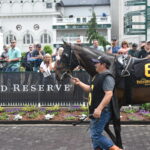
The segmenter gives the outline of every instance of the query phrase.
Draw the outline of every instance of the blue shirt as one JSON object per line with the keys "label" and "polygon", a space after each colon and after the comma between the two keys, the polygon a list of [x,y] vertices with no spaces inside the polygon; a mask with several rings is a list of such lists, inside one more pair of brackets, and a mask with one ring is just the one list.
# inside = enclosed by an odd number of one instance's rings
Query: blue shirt
{"label": "blue shirt", "polygon": [[[20,48],[19,50],[16,46],[15,48],[10,48],[8,51],[8,58],[10,59],[21,58],[21,53]],[[20,67],[20,62],[18,61],[12,61],[14,62],[10,62],[8,66],[15,67],[13,68]]]}
{"label": "blue shirt", "polygon": [[118,52],[120,48],[120,46],[114,46],[116,47],[112,47],[112,53],[118,53]]}

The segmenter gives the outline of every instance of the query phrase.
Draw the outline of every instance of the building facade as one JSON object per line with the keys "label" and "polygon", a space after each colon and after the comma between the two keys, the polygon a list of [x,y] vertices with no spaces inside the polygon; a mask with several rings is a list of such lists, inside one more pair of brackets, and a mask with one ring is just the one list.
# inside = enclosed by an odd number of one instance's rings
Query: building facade
{"label": "building facade", "polygon": [[62,43],[62,39],[66,40],[64,41],[75,43],[79,37],[83,43],[88,43],[86,35],[86,31],[88,27],[87,24],[91,18],[93,10],[96,13],[98,26],[98,32],[102,35],[109,41],[111,40],[111,28],[110,5],[110,0],[98,0],[100,1],[95,0],[91,1],[92,0],[75,0],[77,1],[69,0],[61,0],[63,1],[57,0],[0,0],[0,30],[3,35],[3,43],[9,46],[11,38],[17,40],[17,45],[21,50],[22,52],[28,50],[28,46],[31,44],[41,43],[43,46],[48,44],[57,46]]}
{"label": "building facade", "polygon": [[[111,6],[112,30],[112,34],[111,32],[112,37],[116,37],[118,38],[120,44],[123,40],[126,40],[130,42],[131,43],[139,43],[142,41],[148,40],[148,38],[146,38],[146,32],[150,30],[148,28],[147,30],[145,26],[146,24],[146,19],[145,15],[146,9],[146,2],[149,7],[150,5],[150,0],[111,0]],[[150,33],[149,31],[147,34],[147,37],[149,37]]]}

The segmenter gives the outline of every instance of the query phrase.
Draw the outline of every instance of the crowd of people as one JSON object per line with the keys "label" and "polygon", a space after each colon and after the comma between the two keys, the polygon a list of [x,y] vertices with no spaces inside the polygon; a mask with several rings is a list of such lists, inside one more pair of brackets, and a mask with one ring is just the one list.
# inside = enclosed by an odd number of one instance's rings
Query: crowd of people
{"label": "crowd of people", "polygon": [[21,66],[25,68],[25,71],[31,71],[38,72],[42,72],[45,79],[51,74],[51,72],[54,68],[54,64],[56,60],[60,59],[60,57],[63,51],[63,49],[61,46],[54,55],[51,55],[45,52],[42,48],[41,44],[29,45],[29,50],[25,53],[25,57],[21,55],[21,51],[18,47],[17,49],[17,44],[15,40],[12,40],[9,46],[4,45],[3,48],[4,51],[2,53],[0,57],[0,71],[3,72],[19,72]]}
{"label": "crowd of people", "polygon": [[[56,60],[60,59],[60,55],[61,56],[63,51],[63,47],[59,47],[56,51],[56,53],[52,55],[48,54],[44,54],[46,53],[42,50],[42,48],[41,44],[29,45],[29,49],[26,53],[24,57],[21,56],[21,51],[16,45],[16,41],[12,40],[10,45],[9,47],[5,45],[3,47],[3,51],[0,57],[0,71],[5,72],[19,72],[20,68],[20,65],[24,67],[26,71],[42,72],[47,72],[47,68],[49,68],[49,71],[54,70],[54,64]],[[144,58],[150,55],[150,41],[147,42],[143,41],[139,44],[135,43],[130,44],[126,41],[122,41],[120,45],[118,44],[118,40],[115,38],[113,38],[111,44],[104,47],[103,46],[99,44],[98,40],[94,40],[93,43],[90,47],[103,52],[115,54],[113,55],[119,55],[121,54],[139,58]],[[83,46],[80,39],[79,38],[76,42],[77,45],[82,46]],[[42,74],[45,76],[46,73]]]}
{"label": "crowd of people", "polygon": [[[148,56],[149,54],[150,56],[150,41],[144,42],[146,41],[140,41],[142,42],[138,44],[136,43],[129,43],[126,41],[122,41],[120,46],[119,44],[118,46],[118,42],[116,38],[115,38],[111,40],[113,41],[112,42],[111,45],[106,45],[105,49],[106,53],[111,53],[116,55],[120,55],[120,54],[124,55],[128,55],[134,57],[140,58],[144,58]],[[100,47],[103,47],[99,45],[97,40],[96,39],[93,43],[93,46],[90,47],[97,49],[98,50],[105,51]]]}

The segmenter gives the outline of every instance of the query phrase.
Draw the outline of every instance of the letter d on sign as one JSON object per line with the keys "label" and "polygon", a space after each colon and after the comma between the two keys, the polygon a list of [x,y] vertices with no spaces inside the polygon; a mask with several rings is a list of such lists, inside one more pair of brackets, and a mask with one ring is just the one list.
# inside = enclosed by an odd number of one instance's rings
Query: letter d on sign
{"label": "letter d on sign", "polygon": [[1,92],[6,92],[7,90],[7,86],[5,85],[1,85]]}

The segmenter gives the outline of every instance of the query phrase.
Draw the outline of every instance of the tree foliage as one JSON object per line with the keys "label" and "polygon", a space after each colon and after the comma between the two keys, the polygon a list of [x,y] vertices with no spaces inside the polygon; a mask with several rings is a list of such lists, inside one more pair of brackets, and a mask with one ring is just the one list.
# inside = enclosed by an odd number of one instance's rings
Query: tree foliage
{"label": "tree foliage", "polygon": [[94,11],[92,14],[92,18],[91,19],[88,23],[88,28],[87,33],[89,44],[92,44],[93,39],[94,40],[98,40],[100,45],[101,45],[105,46],[109,44],[109,42],[107,42],[105,38],[98,33],[97,28],[98,25],[96,19],[96,15]]}
{"label": "tree foliage", "polygon": [[53,51],[52,47],[48,45],[45,45],[43,51],[44,49],[45,53],[49,53],[51,55]]}

